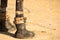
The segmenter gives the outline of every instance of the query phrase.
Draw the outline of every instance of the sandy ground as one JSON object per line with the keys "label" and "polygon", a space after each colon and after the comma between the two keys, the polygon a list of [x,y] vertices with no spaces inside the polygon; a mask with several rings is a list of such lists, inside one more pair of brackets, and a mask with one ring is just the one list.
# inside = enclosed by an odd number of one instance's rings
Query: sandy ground
{"label": "sandy ground", "polygon": [[[27,29],[34,32],[35,33],[35,37],[26,39],[17,39],[9,35],[3,34],[5,33],[0,33],[0,40],[60,40],[60,0],[24,0],[24,14],[26,18],[27,16],[27,20],[26,27]],[[12,13],[11,15],[13,15]],[[10,10],[11,10],[11,9],[10,8]],[[12,31],[11,30],[11,32],[12,32]]]}

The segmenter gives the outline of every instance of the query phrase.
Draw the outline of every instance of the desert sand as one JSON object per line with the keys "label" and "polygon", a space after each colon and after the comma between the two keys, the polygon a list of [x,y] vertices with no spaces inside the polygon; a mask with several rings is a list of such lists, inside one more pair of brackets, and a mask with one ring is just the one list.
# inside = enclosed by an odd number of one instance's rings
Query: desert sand
{"label": "desert sand", "polygon": [[[7,35],[4,33],[0,33],[0,40],[60,40],[60,0],[24,0],[24,4],[23,2],[24,8],[23,7],[24,11],[24,14],[26,18],[27,16],[26,28],[29,30],[34,32],[35,34],[36,35],[32,38],[22,39],[18,39],[13,37],[9,35]],[[12,33],[16,32],[13,30],[14,31],[9,31]],[[9,9],[12,13],[11,9],[12,10],[12,8],[10,9]],[[9,16],[13,15],[15,14],[12,14]],[[14,11],[15,10],[13,10],[13,11]]]}

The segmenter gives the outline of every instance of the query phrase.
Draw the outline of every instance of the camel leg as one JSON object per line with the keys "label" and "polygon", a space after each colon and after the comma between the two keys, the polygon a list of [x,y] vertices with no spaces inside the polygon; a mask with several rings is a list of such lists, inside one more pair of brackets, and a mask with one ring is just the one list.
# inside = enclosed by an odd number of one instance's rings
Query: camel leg
{"label": "camel leg", "polygon": [[23,0],[17,0],[16,5],[16,11],[15,22],[14,20],[17,30],[15,34],[15,37],[18,38],[24,38],[33,37],[34,35],[34,33],[30,31],[27,30],[25,24],[26,20],[25,22],[26,19],[23,14]]}
{"label": "camel leg", "polygon": [[0,7],[0,31],[2,31],[7,32],[8,30],[5,25],[6,15],[6,10],[7,4],[7,0],[1,0]]}

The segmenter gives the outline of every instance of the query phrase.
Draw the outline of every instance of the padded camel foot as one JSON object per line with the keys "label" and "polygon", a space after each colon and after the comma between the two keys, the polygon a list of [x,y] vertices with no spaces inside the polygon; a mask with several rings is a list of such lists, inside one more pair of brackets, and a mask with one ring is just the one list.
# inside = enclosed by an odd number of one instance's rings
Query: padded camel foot
{"label": "padded camel foot", "polygon": [[21,39],[27,38],[31,38],[34,37],[34,33],[30,31],[26,30],[26,29],[23,24],[18,25],[16,26],[17,28],[17,30],[15,34],[15,37]]}
{"label": "padded camel foot", "polygon": [[0,20],[0,31],[3,32],[7,32],[8,30],[5,25],[5,20]]}
{"label": "padded camel foot", "polygon": [[31,38],[34,37],[34,33],[30,31],[24,30],[24,32],[23,30],[21,34],[21,32],[17,32],[15,33],[15,37],[21,39],[27,38]]}

